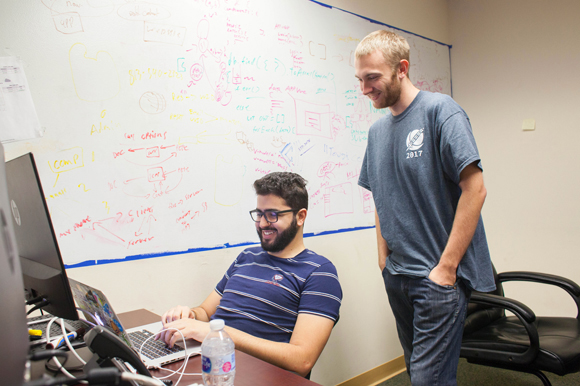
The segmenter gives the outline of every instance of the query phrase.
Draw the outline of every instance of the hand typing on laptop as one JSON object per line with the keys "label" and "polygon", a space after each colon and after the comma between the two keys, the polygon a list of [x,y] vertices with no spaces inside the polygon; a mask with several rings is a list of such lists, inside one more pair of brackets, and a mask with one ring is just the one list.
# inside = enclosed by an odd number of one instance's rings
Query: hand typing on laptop
{"label": "hand typing on laptop", "polygon": [[155,338],[171,346],[181,339],[178,329],[185,337],[202,341],[209,331],[209,319],[224,319],[226,330],[235,343],[236,349],[278,366],[305,376],[310,372],[323,349],[338,318],[342,292],[335,267],[330,260],[306,248],[303,241],[303,227],[308,213],[308,194],[305,180],[297,174],[288,172],[277,172],[268,174],[253,183],[257,196],[257,207],[249,212],[262,246],[249,248],[240,253],[215,288],[199,307],[192,308],[181,306],[173,307],[162,316],[163,327],[175,329],[158,333]]}
{"label": "hand typing on laptop", "polygon": [[[193,339],[201,342],[210,331],[209,323],[197,320],[194,311],[188,307],[182,306],[178,306],[169,310],[162,316],[163,330],[156,334],[155,340],[159,340],[165,342],[169,347],[173,347],[176,342],[182,339],[182,334],[185,339]],[[177,330],[178,330],[182,333],[180,334]]]}

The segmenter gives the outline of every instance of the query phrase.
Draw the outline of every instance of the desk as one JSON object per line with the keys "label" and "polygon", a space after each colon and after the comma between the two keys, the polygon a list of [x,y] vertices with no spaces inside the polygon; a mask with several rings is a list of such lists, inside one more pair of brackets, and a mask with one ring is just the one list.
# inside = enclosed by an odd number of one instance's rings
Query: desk
{"label": "desk", "polygon": [[[240,351],[236,350],[236,367],[235,386],[269,386],[273,385],[280,386],[314,386],[318,384],[301,377],[295,374],[263,361]],[[143,309],[119,314],[119,317],[125,328],[130,328],[150,323],[159,321],[161,317],[151,312]],[[189,359],[185,373],[201,373],[201,356],[197,355]],[[184,375],[179,386],[185,386],[194,383],[204,384],[201,376],[190,376]],[[173,370],[177,370],[182,365],[182,361],[180,361],[163,367]],[[168,374],[167,372],[156,370],[151,375],[160,377]],[[180,375],[175,375],[169,378],[176,382]]]}

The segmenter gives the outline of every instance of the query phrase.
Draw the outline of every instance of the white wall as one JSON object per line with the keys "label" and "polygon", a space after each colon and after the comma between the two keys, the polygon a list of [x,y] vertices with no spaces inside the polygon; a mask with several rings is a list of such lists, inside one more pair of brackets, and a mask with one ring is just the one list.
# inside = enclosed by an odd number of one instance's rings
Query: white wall
{"label": "white wall", "polygon": [[[396,358],[402,354],[381,276],[376,263],[377,259],[375,229],[306,238],[307,247],[331,259],[337,267],[344,294],[340,318],[327,345],[313,371],[312,380],[325,385],[334,385]],[[69,276],[103,290],[119,313],[138,308],[145,308],[157,313],[162,313],[171,306],[181,304],[193,306],[199,304],[210,292],[242,248],[228,249],[172,256],[68,270]],[[323,2],[441,42],[449,43],[446,0],[410,0],[405,2],[362,0],[333,0]]]}
{"label": "white wall", "polygon": [[[578,258],[580,239],[579,161],[577,146],[580,140],[580,96],[577,88],[580,84],[580,25],[577,20],[580,9],[580,2],[573,0],[544,1],[540,0],[480,0],[449,0],[449,11],[454,98],[470,116],[482,158],[488,194],[483,213],[492,258],[499,272],[510,270],[532,270],[567,276],[580,284],[580,262]],[[507,284],[505,288],[508,296],[522,300],[540,314],[577,315],[571,299],[559,290],[532,284]],[[522,132],[522,121],[529,118],[536,119],[536,131]]]}

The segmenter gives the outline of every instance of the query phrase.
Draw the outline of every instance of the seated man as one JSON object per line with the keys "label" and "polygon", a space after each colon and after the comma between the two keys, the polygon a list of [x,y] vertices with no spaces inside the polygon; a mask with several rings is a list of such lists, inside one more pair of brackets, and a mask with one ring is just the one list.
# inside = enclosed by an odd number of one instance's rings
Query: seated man
{"label": "seated man", "polygon": [[[335,267],[329,260],[305,248],[303,241],[303,227],[307,215],[308,199],[305,180],[297,174],[288,172],[274,172],[254,182],[257,198],[257,208],[250,212],[261,242],[261,247],[248,248],[237,257],[214,290],[199,307],[176,306],[168,311],[161,317],[165,327],[179,329],[186,338],[202,341],[209,332],[209,320],[215,318],[225,320],[226,330],[233,340],[237,349],[290,371],[306,376],[315,364],[327,341],[339,314],[342,292]],[[160,333],[156,338],[165,341],[170,347],[182,336],[173,330]]]}

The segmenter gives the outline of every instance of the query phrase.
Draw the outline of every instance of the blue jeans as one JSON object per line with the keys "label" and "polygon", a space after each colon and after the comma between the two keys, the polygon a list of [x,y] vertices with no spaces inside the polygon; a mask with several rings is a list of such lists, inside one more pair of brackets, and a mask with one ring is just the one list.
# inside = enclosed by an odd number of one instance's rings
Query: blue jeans
{"label": "blue jeans", "polygon": [[391,275],[385,267],[382,273],[390,304],[396,320],[398,335],[404,351],[405,361],[413,386],[427,385],[432,386],[455,386],[463,329],[467,306],[472,291],[460,280],[454,286],[441,286],[426,278],[418,278],[399,275]]}

